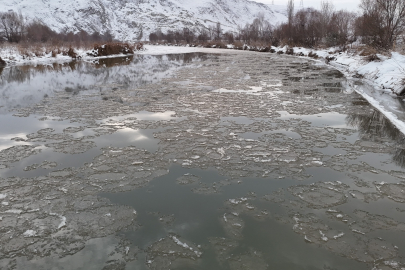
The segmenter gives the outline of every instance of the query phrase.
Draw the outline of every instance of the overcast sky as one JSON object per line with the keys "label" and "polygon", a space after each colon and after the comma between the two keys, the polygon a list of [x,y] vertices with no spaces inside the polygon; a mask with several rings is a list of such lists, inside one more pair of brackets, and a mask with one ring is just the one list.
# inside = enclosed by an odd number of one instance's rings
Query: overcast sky
{"label": "overcast sky", "polygon": [[[340,10],[341,9],[345,9],[349,11],[355,11],[355,12],[359,11],[358,7],[361,0],[331,0],[331,1],[334,5],[336,9]],[[303,0],[304,7],[313,7],[319,9],[320,7],[321,0]],[[289,0],[274,0],[274,4],[279,5],[286,5],[288,1]],[[267,4],[272,4],[273,0],[253,0],[257,2],[261,2]],[[295,7],[299,7],[301,0],[294,0],[295,4]]]}

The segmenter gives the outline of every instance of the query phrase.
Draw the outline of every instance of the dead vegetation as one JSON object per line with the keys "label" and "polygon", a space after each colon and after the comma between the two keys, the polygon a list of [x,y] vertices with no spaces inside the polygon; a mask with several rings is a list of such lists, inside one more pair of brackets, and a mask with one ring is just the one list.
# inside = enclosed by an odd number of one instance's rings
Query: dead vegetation
{"label": "dead vegetation", "polygon": [[120,54],[133,54],[135,50],[140,50],[143,48],[143,44],[141,43],[135,45],[131,45],[127,43],[120,43],[114,42],[116,43],[109,43],[101,45],[96,44],[91,52],[87,53],[90,56],[98,57],[103,56],[115,55]]}
{"label": "dead vegetation", "polygon": [[308,57],[315,58],[313,59],[318,59],[319,57],[317,54],[311,51],[310,53],[309,51]]}

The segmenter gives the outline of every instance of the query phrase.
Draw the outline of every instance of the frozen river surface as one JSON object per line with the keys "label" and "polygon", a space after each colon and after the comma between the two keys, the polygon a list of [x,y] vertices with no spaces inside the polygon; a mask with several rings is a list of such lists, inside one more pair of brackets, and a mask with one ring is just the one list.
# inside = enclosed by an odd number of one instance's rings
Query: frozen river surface
{"label": "frozen river surface", "polygon": [[0,71],[0,269],[253,269],[343,269],[405,269],[405,138],[377,111],[351,89],[352,85],[362,86],[362,81],[347,81],[339,72],[309,60],[277,55],[253,53],[233,53],[220,55],[197,54],[144,56],[32,67],[11,67]]}

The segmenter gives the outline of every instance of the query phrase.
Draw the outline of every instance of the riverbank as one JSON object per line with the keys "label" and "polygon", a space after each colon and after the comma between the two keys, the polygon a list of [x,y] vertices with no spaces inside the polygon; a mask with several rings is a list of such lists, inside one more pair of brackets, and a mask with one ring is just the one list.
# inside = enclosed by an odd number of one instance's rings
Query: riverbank
{"label": "riverbank", "polygon": [[89,60],[106,58],[123,57],[134,54],[135,53],[144,50],[142,43],[135,43],[131,44],[127,43],[105,43],[107,44],[99,45],[85,46],[74,48],[67,46],[54,46],[47,44],[43,46],[36,46],[12,45],[7,44],[0,48],[0,58],[4,61],[6,66],[15,65],[32,65],[71,61],[74,59],[78,59]]}

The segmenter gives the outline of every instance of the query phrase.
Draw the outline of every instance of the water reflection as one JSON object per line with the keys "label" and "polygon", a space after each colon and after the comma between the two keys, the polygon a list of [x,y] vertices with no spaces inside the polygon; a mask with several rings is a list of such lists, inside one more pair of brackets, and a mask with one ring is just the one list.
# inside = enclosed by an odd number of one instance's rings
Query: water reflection
{"label": "water reflection", "polygon": [[38,102],[46,96],[50,96],[59,91],[72,92],[76,94],[84,90],[97,90],[103,87],[135,89],[143,85],[157,82],[163,78],[169,76],[177,69],[186,64],[203,61],[209,56],[199,53],[191,54],[153,56],[147,55],[140,55],[116,58],[112,58],[98,59],[90,62],[82,61],[73,61],[66,63],[55,63],[43,65],[31,66],[13,66],[5,68],[0,74],[0,94],[2,97],[0,101],[0,112],[5,112],[11,109],[25,107]]}
{"label": "water reflection", "polygon": [[[361,140],[370,141],[379,143],[383,143],[387,139],[394,140],[396,143],[396,147],[392,155],[393,160],[398,166],[405,167],[405,136],[380,112],[374,109],[371,113],[366,113],[363,111],[357,110],[346,116],[347,125],[354,127],[358,129]],[[356,105],[362,101],[356,101]]]}

